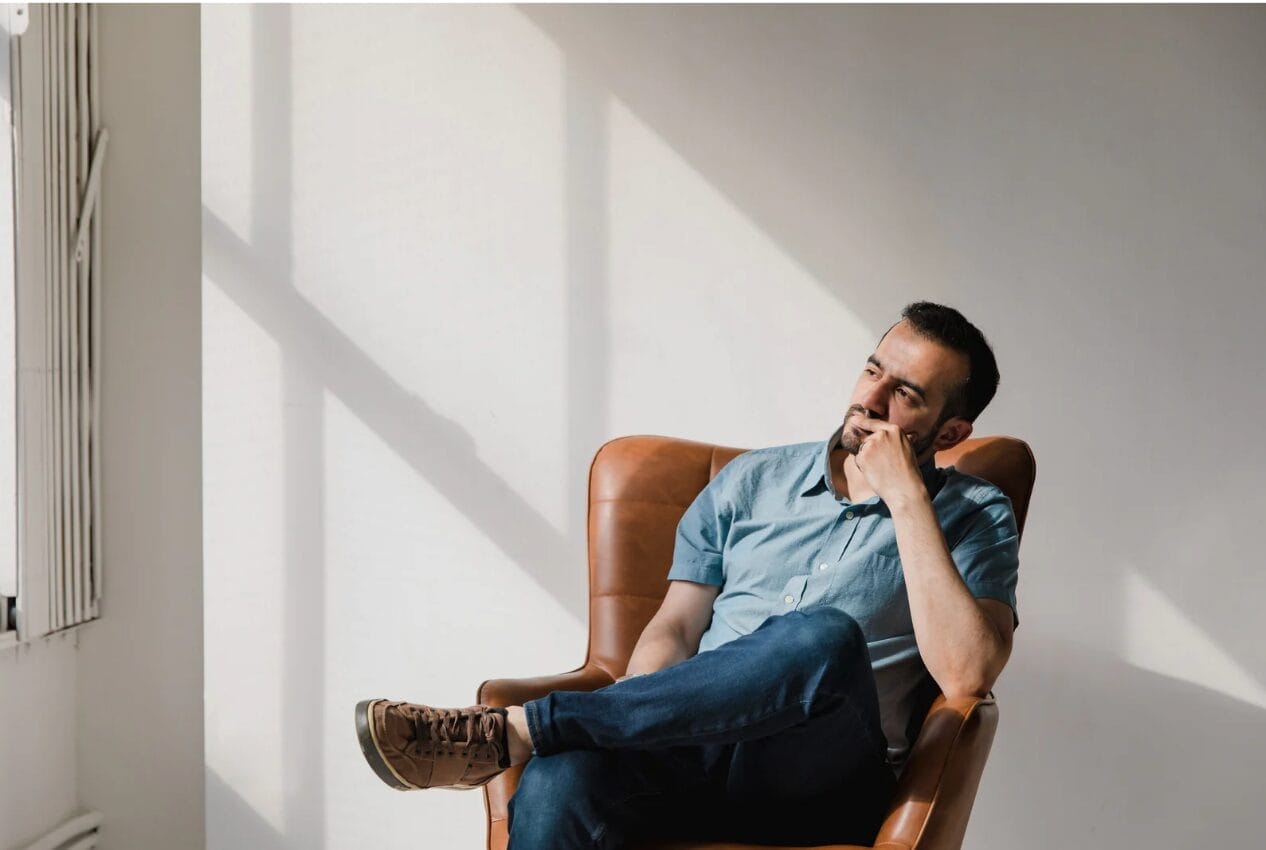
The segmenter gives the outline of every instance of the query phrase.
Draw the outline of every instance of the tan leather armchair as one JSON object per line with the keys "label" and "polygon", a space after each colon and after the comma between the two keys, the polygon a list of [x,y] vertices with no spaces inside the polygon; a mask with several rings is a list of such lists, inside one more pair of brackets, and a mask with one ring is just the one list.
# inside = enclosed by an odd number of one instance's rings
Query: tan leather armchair
{"label": "tan leather armchair", "polygon": [[[631,436],[610,441],[598,451],[590,468],[588,522],[589,578],[589,630],[587,656],[581,668],[556,676],[485,681],[478,689],[478,703],[500,706],[519,704],[557,690],[596,690],[623,675],[634,645],[665,595],[677,523],[699,492],[726,463],[745,450],[658,436]],[[995,731],[999,712],[993,698],[947,700],[939,694],[931,705],[898,784],[890,809],[873,845],[876,850],[959,850]],[[993,482],[1010,497],[1022,532],[1035,476],[1035,460],[1027,445],[1016,438],[997,436],[970,439],[936,457],[937,466],[951,466]],[[517,786],[522,766],[506,771],[484,788],[490,850],[505,850],[507,842],[507,805]],[[655,845],[656,850],[756,850],[756,844],[669,842]],[[818,850],[859,850],[849,845],[825,845]]]}

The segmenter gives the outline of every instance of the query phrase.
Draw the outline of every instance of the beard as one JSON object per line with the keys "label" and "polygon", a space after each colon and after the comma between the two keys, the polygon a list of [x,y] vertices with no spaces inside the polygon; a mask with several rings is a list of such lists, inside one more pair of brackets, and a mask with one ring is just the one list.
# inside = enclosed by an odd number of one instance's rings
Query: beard
{"label": "beard", "polygon": [[[849,420],[855,414],[866,419],[865,409],[859,405],[852,405],[846,413],[845,420],[846,425],[840,436],[840,447],[848,453],[855,456],[858,452],[862,442],[869,434],[854,428]],[[920,457],[932,446],[939,429],[946,419],[939,419],[926,435],[916,435],[912,442],[916,458]]]}

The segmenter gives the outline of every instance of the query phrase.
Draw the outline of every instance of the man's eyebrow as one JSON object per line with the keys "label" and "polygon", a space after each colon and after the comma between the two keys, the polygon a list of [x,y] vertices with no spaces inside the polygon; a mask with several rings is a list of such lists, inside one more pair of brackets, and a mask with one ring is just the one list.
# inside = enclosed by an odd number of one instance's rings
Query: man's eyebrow
{"label": "man's eyebrow", "polygon": [[[918,393],[925,403],[927,399],[927,393],[921,386],[898,376],[893,376],[898,383],[907,387]],[[874,355],[868,357],[867,362],[877,367],[882,371],[885,371],[883,366]]]}

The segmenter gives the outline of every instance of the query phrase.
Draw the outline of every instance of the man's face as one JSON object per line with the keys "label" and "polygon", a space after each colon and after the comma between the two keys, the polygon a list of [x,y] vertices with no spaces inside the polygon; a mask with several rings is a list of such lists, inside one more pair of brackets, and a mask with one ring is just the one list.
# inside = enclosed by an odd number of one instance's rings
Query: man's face
{"label": "man's face", "polygon": [[[959,417],[943,420],[941,416],[949,391],[967,378],[969,369],[967,356],[918,335],[908,321],[903,320],[889,331],[864,366],[856,384],[844,422],[841,445],[844,450],[855,455],[868,432],[862,431],[853,424],[858,418],[874,418],[894,423],[911,439],[918,462],[923,463],[937,451],[961,441],[971,430],[971,424]],[[938,445],[934,445],[939,434],[947,437]]]}

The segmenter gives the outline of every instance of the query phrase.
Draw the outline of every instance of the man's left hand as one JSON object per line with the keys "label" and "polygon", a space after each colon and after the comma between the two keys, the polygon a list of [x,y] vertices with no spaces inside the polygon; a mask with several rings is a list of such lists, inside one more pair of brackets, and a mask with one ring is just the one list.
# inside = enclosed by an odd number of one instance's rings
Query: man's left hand
{"label": "man's left hand", "polygon": [[858,467],[875,493],[891,508],[901,500],[916,496],[924,489],[911,439],[895,425],[883,420],[855,417],[854,423],[865,435],[855,459]]}

